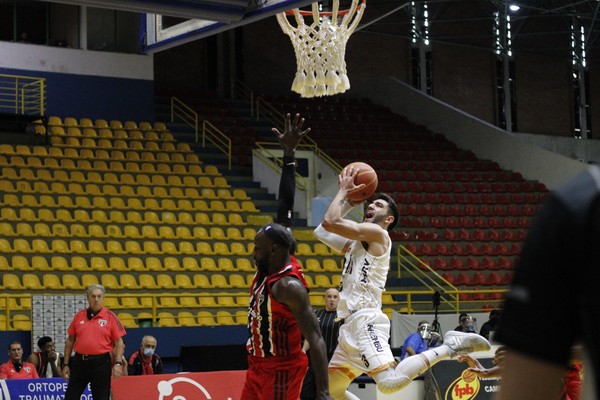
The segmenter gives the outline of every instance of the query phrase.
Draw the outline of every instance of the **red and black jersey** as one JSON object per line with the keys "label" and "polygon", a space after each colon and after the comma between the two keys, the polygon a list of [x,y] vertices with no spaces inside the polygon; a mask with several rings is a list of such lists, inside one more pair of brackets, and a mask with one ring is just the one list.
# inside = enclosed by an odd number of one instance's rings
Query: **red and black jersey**
{"label": "red and black jersey", "polygon": [[294,256],[290,256],[290,261],[284,268],[277,272],[267,276],[257,273],[254,278],[251,289],[248,326],[250,336],[247,343],[248,354],[258,357],[286,356],[301,351],[301,341],[302,335],[295,319],[288,306],[279,302],[272,296],[271,289],[274,284],[283,277],[291,276],[299,279],[308,290],[308,285],[305,280],[301,266]]}

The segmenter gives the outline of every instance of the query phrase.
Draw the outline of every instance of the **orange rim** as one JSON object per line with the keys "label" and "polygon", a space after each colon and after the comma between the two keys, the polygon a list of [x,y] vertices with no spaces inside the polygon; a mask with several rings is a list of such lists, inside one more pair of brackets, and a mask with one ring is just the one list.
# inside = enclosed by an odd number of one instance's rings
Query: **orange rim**
{"label": "orange rim", "polygon": [[[310,16],[309,17],[313,15],[313,11],[303,10],[298,10],[300,14],[300,15],[305,16],[303,17]],[[330,17],[333,15],[333,12],[329,11],[325,12],[319,12],[319,16]],[[342,16],[346,14],[351,10],[349,9],[345,9],[343,10],[339,10],[337,14]],[[289,10],[284,12],[287,16],[291,16],[295,14],[293,10]],[[357,6],[357,10],[361,8],[365,5],[366,1],[367,0],[362,0],[362,2]]]}

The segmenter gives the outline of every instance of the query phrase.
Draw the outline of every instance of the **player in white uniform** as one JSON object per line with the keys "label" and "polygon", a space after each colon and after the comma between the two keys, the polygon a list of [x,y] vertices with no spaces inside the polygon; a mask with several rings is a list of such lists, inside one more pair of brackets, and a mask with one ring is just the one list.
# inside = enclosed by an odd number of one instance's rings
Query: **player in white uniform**
{"label": "player in white uniform", "polygon": [[460,354],[490,349],[487,339],[475,334],[451,331],[447,333],[443,345],[405,359],[397,365],[388,342],[390,334],[390,321],[382,311],[382,297],[389,268],[392,243],[388,232],[394,228],[399,217],[395,202],[388,195],[380,194],[366,209],[363,222],[358,223],[343,217],[354,206],[362,203],[350,203],[346,197],[349,192],[359,188],[353,182],[359,170],[350,167],[344,169],[339,176],[339,190],[325,214],[322,224],[315,229],[315,234],[322,242],[345,255],[337,317],[345,318],[345,323],[341,326],[338,345],[329,365],[329,387],[332,398],[340,400],[356,398],[346,390],[353,379],[363,373],[373,377],[382,393],[392,393],[401,389],[437,362]]}

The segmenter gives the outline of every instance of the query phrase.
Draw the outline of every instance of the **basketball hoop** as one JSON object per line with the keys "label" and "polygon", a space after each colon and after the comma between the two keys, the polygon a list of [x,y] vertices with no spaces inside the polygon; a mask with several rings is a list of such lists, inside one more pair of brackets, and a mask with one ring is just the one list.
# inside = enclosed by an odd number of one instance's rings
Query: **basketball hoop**
{"label": "basketball hoop", "polygon": [[[359,6],[359,0],[353,0],[350,8],[346,10],[339,10],[339,0],[333,0],[333,7],[331,12],[319,12],[317,3],[312,3],[312,11],[303,11],[296,9],[277,14],[277,20],[283,32],[289,36],[294,47],[297,63],[297,71],[291,89],[306,98],[328,96],[344,92],[350,88],[349,80],[347,75],[345,59],[345,52],[347,41],[359,23],[366,5],[366,0],[362,0]],[[288,15],[295,17],[297,27],[293,27],[288,20]],[[312,18],[312,24],[308,25],[304,22],[304,17]]]}

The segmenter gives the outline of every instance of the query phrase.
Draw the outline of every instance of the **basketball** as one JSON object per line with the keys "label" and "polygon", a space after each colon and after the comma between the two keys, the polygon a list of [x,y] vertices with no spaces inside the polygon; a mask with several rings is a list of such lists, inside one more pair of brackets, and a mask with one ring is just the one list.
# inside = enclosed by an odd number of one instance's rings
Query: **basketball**
{"label": "basketball", "polygon": [[376,172],[370,165],[363,162],[354,162],[347,165],[344,169],[351,167],[358,168],[359,171],[354,180],[354,184],[358,186],[362,184],[366,184],[363,188],[349,192],[347,198],[352,201],[362,201],[371,197],[377,188],[378,184],[378,178]]}

